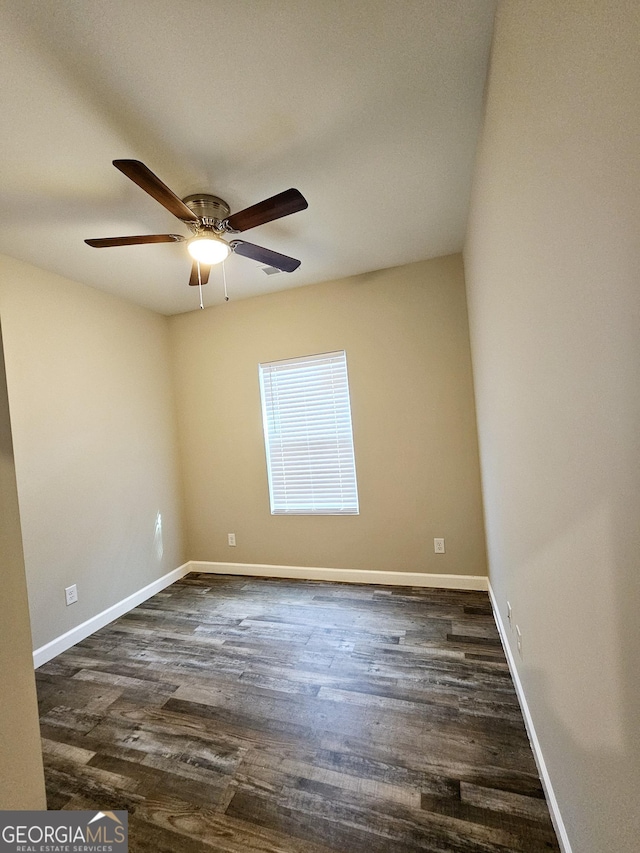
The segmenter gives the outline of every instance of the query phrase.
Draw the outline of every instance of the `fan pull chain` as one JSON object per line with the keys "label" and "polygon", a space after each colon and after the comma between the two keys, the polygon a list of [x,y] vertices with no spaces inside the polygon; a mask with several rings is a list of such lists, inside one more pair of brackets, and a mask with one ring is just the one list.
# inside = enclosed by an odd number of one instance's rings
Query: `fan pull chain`
{"label": "fan pull chain", "polygon": [[200,263],[198,260],[197,262],[198,278],[198,282],[200,298],[200,308],[204,310],[202,291],[202,285],[201,274]]}
{"label": "fan pull chain", "polygon": [[229,299],[227,292],[226,272],[225,267],[225,263],[223,260],[222,265],[223,278],[224,290],[224,296],[226,303],[227,301],[228,303]]}

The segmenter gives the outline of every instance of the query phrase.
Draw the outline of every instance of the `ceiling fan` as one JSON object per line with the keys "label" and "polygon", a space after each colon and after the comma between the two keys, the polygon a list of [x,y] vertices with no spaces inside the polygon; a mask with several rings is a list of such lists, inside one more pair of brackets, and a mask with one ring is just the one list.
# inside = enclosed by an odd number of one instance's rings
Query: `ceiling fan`
{"label": "ceiling fan", "polygon": [[228,242],[221,237],[225,233],[236,234],[308,208],[308,202],[298,190],[292,188],[231,215],[228,203],[214,195],[201,193],[188,196],[182,200],[140,161],[127,159],[113,160],[113,165],[184,223],[193,232],[190,238],[177,234],[164,234],[88,239],[84,242],[96,248],[157,243],[187,242],[187,248],[193,259],[189,285],[195,286],[207,283],[211,265],[221,262],[232,252],[285,272],[294,272],[302,261],[237,238]]}

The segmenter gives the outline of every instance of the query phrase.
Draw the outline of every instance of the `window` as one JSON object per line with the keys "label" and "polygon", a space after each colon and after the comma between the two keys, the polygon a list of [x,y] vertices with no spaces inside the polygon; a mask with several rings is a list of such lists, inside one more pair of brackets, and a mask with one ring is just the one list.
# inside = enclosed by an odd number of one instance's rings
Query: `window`
{"label": "window", "polygon": [[259,365],[265,443],[272,514],[359,514],[346,358],[345,352],[341,351],[267,363]]}

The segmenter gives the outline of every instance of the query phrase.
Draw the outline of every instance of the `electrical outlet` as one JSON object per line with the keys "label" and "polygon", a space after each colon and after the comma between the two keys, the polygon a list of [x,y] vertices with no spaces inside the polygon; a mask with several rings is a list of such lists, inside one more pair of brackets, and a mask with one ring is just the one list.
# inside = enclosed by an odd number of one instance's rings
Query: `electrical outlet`
{"label": "electrical outlet", "polygon": [[66,605],[68,606],[78,601],[77,585],[73,584],[65,589],[65,595]]}
{"label": "electrical outlet", "polygon": [[507,604],[507,616],[510,628],[513,629],[512,614],[512,608],[510,603],[507,599],[506,606]]}
{"label": "electrical outlet", "polygon": [[515,626],[517,642],[517,649],[520,657],[523,658],[522,639],[522,635],[518,625]]}
{"label": "electrical outlet", "polygon": [[437,554],[445,554],[445,542],[444,538],[434,538],[434,552]]}
{"label": "electrical outlet", "polygon": [[235,533],[229,533],[228,536],[228,545],[231,546],[236,546],[236,538]]}

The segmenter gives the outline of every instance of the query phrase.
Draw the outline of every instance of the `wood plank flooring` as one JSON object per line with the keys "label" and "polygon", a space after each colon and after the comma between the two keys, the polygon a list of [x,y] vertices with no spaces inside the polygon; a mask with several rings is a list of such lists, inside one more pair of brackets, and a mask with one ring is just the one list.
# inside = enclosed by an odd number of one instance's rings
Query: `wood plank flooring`
{"label": "wood plank flooring", "polygon": [[486,593],[191,574],[36,671],[49,809],[128,809],[131,853],[378,853],[486,853],[559,851]]}

